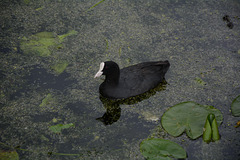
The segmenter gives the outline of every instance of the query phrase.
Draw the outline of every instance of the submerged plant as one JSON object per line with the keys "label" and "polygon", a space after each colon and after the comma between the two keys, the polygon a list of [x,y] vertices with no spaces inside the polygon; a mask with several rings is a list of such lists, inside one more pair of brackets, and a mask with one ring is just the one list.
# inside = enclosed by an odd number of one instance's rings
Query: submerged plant
{"label": "submerged plant", "polygon": [[64,61],[60,62],[59,62],[55,64],[51,67],[56,73],[60,74],[65,70],[68,65],[68,62]]}
{"label": "submerged plant", "polygon": [[59,124],[52,126],[49,127],[50,130],[55,133],[60,133],[62,129],[66,129],[70,127],[74,127],[74,124],[72,123],[68,123],[70,124]]}
{"label": "submerged plant", "polygon": [[148,159],[151,160],[157,160],[155,159],[164,160],[171,160],[172,158],[181,159],[187,158],[187,156],[186,152],[181,146],[176,143],[169,140],[154,138],[150,138],[152,139],[147,139],[142,141],[140,145],[140,150],[143,156]]}
{"label": "submerged plant", "polygon": [[50,92],[42,101],[42,103],[38,106],[43,107],[44,107],[48,105],[48,103],[49,105],[52,100],[53,100],[52,95]]}
{"label": "submerged plant", "polygon": [[0,150],[0,159],[3,160],[19,160],[19,156],[17,152],[15,150],[11,151]]}
{"label": "submerged plant", "polygon": [[36,56],[46,57],[50,56],[52,53],[52,48],[56,48],[57,49],[62,48],[62,44],[61,44],[66,37],[72,35],[76,35],[78,32],[74,30],[72,30],[67,33],[62,35],[55,36],[53,32],[40,32],[33,35],[29,37],[23,37],[21,40],[20,44],[20,48],[24,53],[25,54],[38,55]]}

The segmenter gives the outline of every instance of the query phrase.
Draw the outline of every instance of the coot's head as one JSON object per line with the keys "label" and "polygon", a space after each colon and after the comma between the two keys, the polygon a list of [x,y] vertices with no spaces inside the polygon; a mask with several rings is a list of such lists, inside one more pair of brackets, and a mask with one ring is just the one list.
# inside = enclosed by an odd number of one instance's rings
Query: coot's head
{"label": "coot's head", "polygon": [[94,77],[95,78],[102,76],[100,75],[105,75],[106,77],[106,79],[117,79],[117,80],[119,79],[120,71],[118,64],[112,61],[105,61],[107,62],[102,62],[100,65],[99,71],[98,71]]}

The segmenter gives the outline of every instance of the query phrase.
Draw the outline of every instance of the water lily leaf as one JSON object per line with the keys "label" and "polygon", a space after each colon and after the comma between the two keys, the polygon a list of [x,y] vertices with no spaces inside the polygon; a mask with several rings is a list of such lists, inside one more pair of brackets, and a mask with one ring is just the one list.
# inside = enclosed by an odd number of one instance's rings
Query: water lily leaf
{"label": "water lily leaf", "polygon": [[178,136],[182,134],[184,131],[191,139],[195,139],[197,138],[203,134],[203,129],[207,116],[211,113],[215,114],[217,124],[220,125],[223,119],[223,117],[220,111],[211,106],[197,104],[197,103],[189,101],[190,102],[183,102],[176,105],[172,107],[167,111],[163,114],[161,121],[163,127],[167,132],[173,136]]}
{"label": "water lily leaf", "polygon": [[0,150],[0,159],[3,160],[19,160],[19,156],[17,152],[15,151],[6,151]]}
{"label": "water lily leaf", "polygon": [[231,105],[231,109],[233,116],[238,116],[236,117],[240,116],[240,95],[236,97],[233,101]]}
{"label": "water lily leaf", "polygon": [[75,125],[72,123],[68,123],[70,124],[59,124],[52,126],[49,127],[50,130],[55,133],[60,133],[62,129],[66,129],[67,128],[72,127]]}
{"label": "water lily leaf", "polygon": [[154,138],[150,138],[152,139],[147,139],[142,141],[140,145],[140,150],[142,154],[145,158],[153,160],[156,159],[166,160],[170,160],[173,159],[169,157],[172,157],[178,159],[182,159],[187,157],[186,151],[179,145],[176,143],[169,140]]}

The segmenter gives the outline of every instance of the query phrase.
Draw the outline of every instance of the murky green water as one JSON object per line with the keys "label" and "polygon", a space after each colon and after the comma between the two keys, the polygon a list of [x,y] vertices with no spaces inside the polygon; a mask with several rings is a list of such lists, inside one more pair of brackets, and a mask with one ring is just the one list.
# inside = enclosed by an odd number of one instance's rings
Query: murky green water
{"label": "murky green water", "polygon": [[[0,61],[0,115],[0,135],[1,148],[5,150],[16,150],[21,159],[144,159],[139,150],[139,145],[142,140],[151,137],[156,137],[170,139],[184,147],[187,152],[189,160],[196,159],[213,159],[224,160],[239,159],[240,129],[234,127],[239,118],[232,116],[230,110],[231,101],[240,93],[240,2],[236,0],[210,1],[180,1],[176,0],[154,1],[130,1],[112,0],[98,1],[60,0],[34,1],[30,0],[10,1],[5,0],[0,2],[0,22],[1,26],[0,51],[1,56]],[[112,110],[107,111],[99,97],[98,88],[103,79],[93,79],[101,61],[113,60],[118,63],[121,68],[144,61],[163,60],[169,60],[171,66],[165,77],[167,82],[166,88],[135,104],[120,104]],[[220,110],[224,115],[224,120],[220,128],[221,141],[207,144],[200,138],[191,141],[185,134],[177,138],[170,136],[161,129],[160,120],[161,116],[170,107],[183,101],[194,101],[201,104],[211,105]],[[62,129],[60,133],[53,133],[48,127],[60,124],[72,124],[73,127]],[[231,30],[222,18],[227,13],[234,25]],[[102,121],[105,114],[109,118],[106,125]],[[30,48],[34,46],[34,51]]]}

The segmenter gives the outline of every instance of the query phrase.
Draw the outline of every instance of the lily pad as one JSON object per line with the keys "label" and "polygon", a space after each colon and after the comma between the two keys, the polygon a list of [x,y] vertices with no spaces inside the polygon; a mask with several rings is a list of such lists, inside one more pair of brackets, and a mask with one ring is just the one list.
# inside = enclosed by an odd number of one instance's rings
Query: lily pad
{"label": "lily pad", "polygon": [[[154,138],[150,138],[152,139],[147,139],[142,141],[140,145],[140,150],[143,156],[148,159],[151,160],[159,159],[164,160],[170,160],[173,158],[180,159],[186,158],[187,156],[186,152],[181,146],[176,143],[169,140]],[[172,158],[170,158],[171,156]]]}
{"label": "lily pad", "polygon": [[231,109],[233,116],[238,116],[236,117],[240,116],[240,95],[236,97],[233,101],[231,105]]}
{"label": "lily pad", "polygon": [[203,134],[203,129],[207,116],[211,113],[215,115],[218,126],[222,123],[223,117],[220,111],[211,106],[197,104],[197,103],[189,101],[190,102],[183,102],[176,105],[172,107],[167,111],[163,114],[161,121],[163,128],[171,135],[173,136],[177,136],[181,135],[184,131],[191,139],[195,139],[197,138]]}
{"label": "lily pad", "polygon": [[55,133],[60,133],[62,129],[66,129],[67,128],[72,127],[75,125],[72,123],[68,123],[70,124],[59,124],[52,126],[49,127],[50,130]]}

